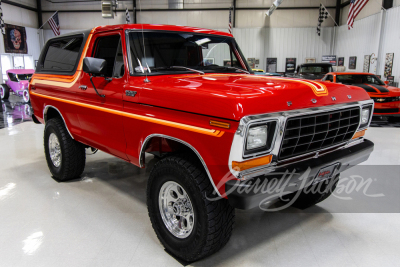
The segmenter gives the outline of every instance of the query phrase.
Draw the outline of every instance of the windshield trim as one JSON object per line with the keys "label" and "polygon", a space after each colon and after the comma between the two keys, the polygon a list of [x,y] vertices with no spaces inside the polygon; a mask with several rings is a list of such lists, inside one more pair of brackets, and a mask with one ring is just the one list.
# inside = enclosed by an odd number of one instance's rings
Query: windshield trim
{"label": "windshield trim", "polygon": [[[183,74],[194,73],[188,70],[177,71],[171,72],[171,71],[151,73],[147,72],[142,73],[138,73],[134,71],[132,61],[132,57],[130,49],[129,32],[142,32],[142,29],[126,29],[125,32],[125,39],[127,55],[128,59],[129,71],[129,76],[149,76],[166,75]],[[195,35],[221,37],[228,39],[232,39],[235,48],[237,52],[237,57],[238,55],[246,68],[245,71],[248,71],[250,74],[253,73],[241,51],[234,37],[212,34],[203,33],[199,33],[180,31],[153,30],[143,30],[143,32],[163,32],[180,34],[185,33],[189,33]],[[239,74],[235,71],[233,72],[227,71],[211,72],[203,71],[206,73],[214,73],[235,74]]]}

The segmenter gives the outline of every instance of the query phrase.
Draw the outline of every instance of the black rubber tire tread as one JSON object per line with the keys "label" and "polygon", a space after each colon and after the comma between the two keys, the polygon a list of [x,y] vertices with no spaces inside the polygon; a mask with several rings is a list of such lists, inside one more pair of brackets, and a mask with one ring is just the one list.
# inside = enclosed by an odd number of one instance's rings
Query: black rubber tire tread
{"label": "black rubber tire tread", "polygon": [[1,99],[7,100],[9,97],[10,93],[10,89],[7,84],[2,84],[2,86],[4,89],[4,97]]}
{"label": "black rubber tire tread", "polygon": [[[310,185],[305,191],[301,193],[296,200],[291,206],[298,208],[303,210],[315,205],[327,199],[335,190],[338,183],[339,177],[328,180],[326,180],[318,184]],[[290,199],[295,196],[297,192],[290,194],[289,200]],[[318,187],[321,189],[317,191],[314,190]]]}
{"label": "black rubber tire tread", "polygon": [[[86,157],[85,149],[84,145],[72,139],[68,132],[62,119],[60,118],[53,118],[46,122],[44,134],[44,140],[45,154],[48,166],[52,174],[54,179],[58,181],[66,181],[74,179],[79,178],[83,172],[85,167]],[[54,166],[50,158],[48,146],[48,138],[51,132],[55,132],[59,140],[61,148],[62,158],[61,165],[58,169]]]}
{"label": "black rubber tire tread", "polygon": [[[198,164],[190,162],[180,156],[173,155],[162,159],[156,163],[151,171],[147,187],[147,203],[149,216],[154,230],[157,236],[160,241],[168,251],[177,257],[186,261],[191,262],[199,260],[217,252],[228,242],[232,234],[235,217],[235,209],[230,205],[226,199],[222,199],[215,201],[209,201],[206,196],[212,197],[214,189],[205,172]],[[187,248],[179,251],[173,250],[160,234],[160,226],[168,231],[161,220],[161,226],[156,219],[157,213],[159,214],[158,203],[153,203],[152,197],[154,193],[158,197],[159,192],[154,192],[153,185],[159,177],[169,170],[172,172],[178,171],[186,175],[185,176],[200,194],[196,194],[202,198],[198,199],[201,207],[193,207],[204,209],[206,216],[206,231],[201,233],[200,238],[196,238],[193,243],[198,243],[190,246],[195,249],[188,250]],[[189,194],[192,199],[194,197]]]}

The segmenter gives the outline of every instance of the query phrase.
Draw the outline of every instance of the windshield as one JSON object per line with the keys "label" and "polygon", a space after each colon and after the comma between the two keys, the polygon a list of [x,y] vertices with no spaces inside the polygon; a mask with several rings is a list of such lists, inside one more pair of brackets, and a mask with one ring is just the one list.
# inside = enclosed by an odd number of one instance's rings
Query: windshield
{"label": "windshield", "polygon": [[330,66],[302,66],[299,72],[302,73],[314,73],[325,74],[332,71],[332,67]]}
{"label": "windshield", "polygon": [[32,76],[32,74],[18,74],[16,75],[18,80],[29,80]]}
{"label": "windshield", "polygon": [[17,82],[23,80],[29,80],[32,76],[32,74],[15,74],[10,72],[9,74],[8,72],[9,79],[14,82]]}
{"label": "windshield", "polygon": [[350,84],[370,84],[381,85],[385,85],[377,76],[373,75],[357,75],[351,74],[353,75],[337,75],[336,80],[337,83]]}
{"label": "windshield", "polygon": [[[129,45],[131,73],[141,74],[147,71],[149,75],[174,72],[190,72],[190,70],[182,67],[184,67],[205,72],[238,72],[249,69],[246,62],[242,60],[243,57],[234,39],[230,37],[189,33],[163,32],[129,32]],[[171,68],[179,66],[181,68]]]}

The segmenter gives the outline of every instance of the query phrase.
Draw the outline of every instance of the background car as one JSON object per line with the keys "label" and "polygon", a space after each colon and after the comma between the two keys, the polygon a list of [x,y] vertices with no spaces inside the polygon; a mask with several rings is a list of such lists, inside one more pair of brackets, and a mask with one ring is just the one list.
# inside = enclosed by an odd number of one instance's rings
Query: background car
{"label": "background car", "polygon": [[322,81],[327,81],[339,83],[356,86],[363,88],[375,102],[374,109],[374,116],[400,116],[400,89],[396,87],[390,86],[389,87],[388,82],[384,82],[380,79],[376,75],[371,73],[343,72],[332,72],[327,74],[323,77]]}
{"label": "background car", "polygon": [[5,84],[1,84],[0,89],[0,95],[2,100],[5,100],[9,98],[10,93],[15,94],[23,98],[23,102],[27,103],[30,102],[30,98],[28,88],[29,84],[29,80],[34,73],[34,69],[12,69],[5,71],[8,79]]}
{"label": "background car", "polygon": [[298,65],[295,73],[293,74],[287,73],[287,77],[299,78],[311,80],[321,79],[326,74],[333,71],[332,66],[332,64],[328,63],[303,63],[305,64]]}
{"label": "background car", "polygon": [[264,70],[260,69],[252,69],[252,71],[253,71],[255,75],[273,76],[284,76],[283,74],[271,72],[265,72]]}

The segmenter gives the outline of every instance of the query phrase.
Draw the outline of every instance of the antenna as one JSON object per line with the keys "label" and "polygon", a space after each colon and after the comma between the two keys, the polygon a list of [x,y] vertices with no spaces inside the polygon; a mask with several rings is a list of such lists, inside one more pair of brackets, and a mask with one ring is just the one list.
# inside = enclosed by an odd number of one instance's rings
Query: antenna
{"label": "antenna", "polygon": [[[149,72],[149,69],[147,61],[146,53],[145,49],[144,34],[143,24],[141,24],[142,29],[142,33],[143,49],[144,59],[147,67],[147,71],[145,72],[145,78],[144,82],[146,83],[151,82],[148,80],[147,73],[148,70]],[[141,0],[139,0],[139,5],[140,15],[141,13]]]}

